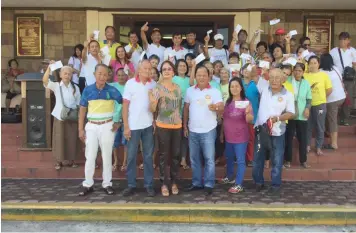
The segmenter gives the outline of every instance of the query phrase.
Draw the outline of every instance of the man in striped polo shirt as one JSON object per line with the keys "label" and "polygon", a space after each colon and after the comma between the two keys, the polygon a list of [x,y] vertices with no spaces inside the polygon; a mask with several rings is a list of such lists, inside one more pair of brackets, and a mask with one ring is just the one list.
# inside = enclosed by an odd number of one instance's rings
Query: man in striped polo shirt
{"label": "man in striped polo shirt", "polygon": [[[96,83],[86,87],[83,92],[80,103],[79,122],[79,138],[86,144],[85,155],[86,159],[85,166],[85,180],[82,189],[79,194],[80,196],[84,196],[93,191],[94,182],[93,178],[95,170],[95,163],[99,146],[100,145],[103,164],[103,179],[102,186],[107,194],[111,195],[115,193],[112,187],[112,150],[116,131],[119,129],[119,121],[118,117],[114,117],[115,101],[120,104],[122,103],[122,97],[119,91],[114,87],[107,84],[106,82],[108,78],[108,67],[103,64],[96,65],[94,75],[95,75]],[[86,124],[84,130],[84,122],[86,113],[87,113],[88,123]]]}

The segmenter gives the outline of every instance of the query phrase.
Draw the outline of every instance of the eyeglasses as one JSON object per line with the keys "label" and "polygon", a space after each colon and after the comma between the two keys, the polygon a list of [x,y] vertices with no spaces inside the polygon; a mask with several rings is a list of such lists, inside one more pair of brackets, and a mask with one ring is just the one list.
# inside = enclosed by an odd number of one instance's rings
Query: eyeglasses
{"label": "eyeglasses", "polygon": [[162,72],[168,71],[172,71],[174,70],[170,67],[171,68],[164,68],[163,67]]}

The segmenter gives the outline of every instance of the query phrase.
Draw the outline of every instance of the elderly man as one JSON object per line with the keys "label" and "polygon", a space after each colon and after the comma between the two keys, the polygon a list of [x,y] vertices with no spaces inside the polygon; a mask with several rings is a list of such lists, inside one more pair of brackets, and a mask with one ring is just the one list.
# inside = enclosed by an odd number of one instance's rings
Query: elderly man
{"label": "elderly man", "polygon": [[295,111],[293,95],[283,87],[283,83],[284,79],[282,70],[278,69],[274,69],[269,72],[269,85],[259,86],[259,91],[261,95],[261,99],[255,125],[256,132],[255,151],[253,171],[253,178],[256,185],[256,191],[259,192],[264,186],[264,179],[263,174],[264,170],[265,154],[269,152],[271,157],[272,165],[271,175],[272,179],[272,185],[269,191],[272,194],[278,194],[280,190],[282,170],[284,156],[286,121],[293,118]]}
{"label": "elderly man", "polygon": [[[115,193],[112,187],[112,151],[115,135],[115,133],[119,127],[119,119],[113,119],[114,113],[115,100],[118,104],[122,104],[122,97],[119,91],[114,87],[107,84],[108,76],[108,67],[102,63],[95,66],[95,74],[96,83],[90,85],[85,88],[81,97],[78,128],[79,126],[79,138],[86,144],[85,153],[86,160],[85,165],[85,180],[82,189],[79,193],[80,196],[84,196],[93,191],[94,182],[93,178],[95,170],[95,163],[98,151],[98,147],[100,146],[103,163],[103,179],[102,186],[107,194],[111,195]],[[87,114],[88,122],[84,127],[84,122],[86,113]]]}
{"label": "elderly man", "polygon": [[153,114],[149,110],[149,97],[148,92],[154,88],[156,84],[151,78],[150,79],[152,66],[148,60],[143,60],[139,66],[138,75],[134,78],[127,81],[123,96],[124,100],[123,105],[122,114],[124,126],[124,137],[128,140],[127,147],[127,173],[128,187],[123,192],[124,197],[134,194],[136,186],[136,166],[137,152],[140,141],[142,141],[144,165],[144,185],[149,197],[153,197],[155,193],[153,189],[153,178],[154,174],[152,157],[154,148],[154,136],[153,138],[154,129]]}
{"label": "elderly man", "polygon": [[[215,145],[217,121],[217,113],[222,113],[224,107],[221,93],[218,89],[210,87],[209,70],[205,66],[197,67],[195,74],[198,83],[194,86],[188,88],[185,98],[184,113],[184,117],[183,121],[184,125],[184,133],[187,138],[188,136],[190,157],[193,175],[192,178],[192,185],[186,191],[191,191],[201,189],[204,187],[206,195],[211,195],[215,184]],[[203,155],[205,163],[204,170],[204,185],[202,180],[201,153],[201,150]]]}

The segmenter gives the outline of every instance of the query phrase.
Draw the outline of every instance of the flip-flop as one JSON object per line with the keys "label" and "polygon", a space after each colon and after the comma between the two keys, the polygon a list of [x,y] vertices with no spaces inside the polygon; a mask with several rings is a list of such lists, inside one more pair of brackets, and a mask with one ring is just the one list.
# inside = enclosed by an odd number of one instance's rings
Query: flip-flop
{"label": "flip-flop", "polygon": [[127,170],[127,166],[123,165],[122,165],[120,170],[122,171],[126,171]]}
{"label": "flip-flop", "polygon": [[140,170],[144,170],[144,165],[142,164],[140,164],[139,167]]}

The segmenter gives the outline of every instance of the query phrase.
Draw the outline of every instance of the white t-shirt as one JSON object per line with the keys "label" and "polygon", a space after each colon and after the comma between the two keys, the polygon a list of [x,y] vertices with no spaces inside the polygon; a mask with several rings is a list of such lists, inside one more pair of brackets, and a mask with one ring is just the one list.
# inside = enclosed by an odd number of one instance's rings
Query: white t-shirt
{"label": "white t-shirt", "polygon": [[[345,50],[341,49],[341,52],[343,60],[344,67],[353,67],[353,63],[356,63],[356,49],[352,47],[350,47],[350,48],[344,51]],[[332,56],[334,64],[338,69],[338,70],[342,72],[343,75],[344,70],[342,67],[342,65],[338,49],[338,47],[334,47],[330,52],[331,57]]]}
{"label": "white t-shirt", "polygon": [[87,55],[87,60],[86,62],[82,64],[82,69],[83,73],[80,73],[84,75],[80,77],[85,77],[86,81],[86,85],[88,86],[95,83],[95,74],[94,76],[95,67],[98,63],[96,59],[90,54]]}
{"label": "white t-shirt", "polygon": [[[74,69],[75,69],[81,72],[80,69],[81,71],[81,60],[78,58],[73,56],[69,58],[68,65],[72,65]],[[78,74],[73,72],[72,79],[73,82],[77,84],[79,84],[79,79]]]}
{"label": "white t-shirt", "polygon": [[[294,100],[294,96],[284,88],[282,88],[282,91],[278,93],[273,95],[271,90],[269,86],[265,86],[261,93],[260,103],[256,121],[255,126],[260,126],[267,122],[268,119],[272,117],[276,117],[281,115],[286,112],[295,114]],[[272,131],[272,136],[280,136],[284,134],[286,130],[286,121],[280,121],[273,124]]]}
{"label": "white t-shirt", "polygon": [[152,43],[153,44],[149,44],[146,51],[147,57],[148,60],[151,55],[157,55],[160,59],[160,63],[158,65],[158,70],[160,70],[160,67],[164,60],[164,52],[166,48],[164,46],[160,45],[158,46]]}
{"label": "white t-shirt", "polygon": [[172,57],[176,58],[172,60],[173,64],[179,59],[185,59],[185,56],[188,52],[188,50],[182,47],[177,51],[171,47],[169,47],[165,49],[164,56],[164,60],[170,60],[168,59]]}
{"label": "white t-shirt", "polygon": [[70,84],[66,87],[62,81],[60,83],[58,82],[53,82],[49,80],[48,84],[45,87],[53,91],[55,96],[56,101],[55,106],[52,112],[52,116],[61,121],[62,121],[61,116],[61,112],[63,108],[63,105],[60,91],[60,87],[62,87],[62,91],[63,95],[64,105],[69,108],[76,109],[80,102],[81,95],[78,86],[74,85],[76,91],[74,95],[73,94],[73,85],[71,84]]}
{"label": "white t-shirt", "polygon": [[208,49],[209,56],[210,58],[210,62],[214,62],[218,60],[223,61],[221,62],[225,65],[224,66],[228,64],[229,56],[229,51],[223,48],[221,49],[216,49],[215,47],[213,48]]}
{"label": "white t-shirt", "polygon": [[326,71],[321,69],[321,71],[322,71],[328,74],[330,79],[332,83],[332,93],[328,96],[327,97],[327,103],[330,103],[341,100],[346,98],[346,96],[342,83],[342,77],[341,73],[336,66],[334,66],[332,71]]}
{"label": "white t-shirt", "polygon": [[[135,70],[139,69],[138,68],[138,64],[139,64],[140,57],[143,51],[143,50],[138,44],[138,46],[132,54],[131,57],[130,61],[133,63]],[[125,46],[125,50],[127,53],[131,50],[132,46],[129,44]]]}
{"label": "white t-shirt", "polygon": [[211,87],[201,90],[195,85],[188,88],[186,94],[185,99],[185,103],[189,103],[189,124],[188,122],[189,131],[196,133],[206,133],[214,129],[217,125],[217,116],[216,112],[209,110],[208,105],[213,104],[222,103],[223,101],[221,92],[218,89]]}
{"label": "white t-shirt", "polygon": [[156,85],[156,81],[152,80],[144,85],[137,77],[136,78],[132,78],[127,81],[124,90],[123,97],[124,101],[129,101],[129,109],[128,118],[129,126],[130,130],[135,130],[144,129],[148,127],[152,126],[153,120],[153,115],[149,108],[149,98],[148,91],[153,89]]}

